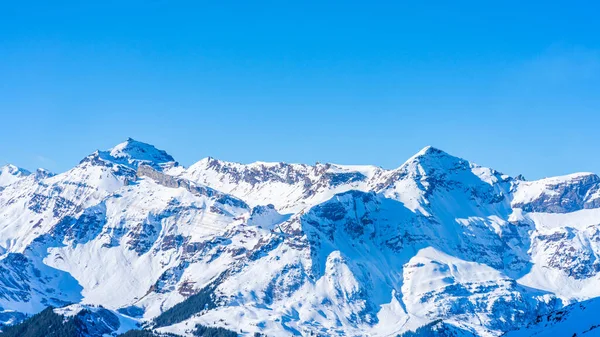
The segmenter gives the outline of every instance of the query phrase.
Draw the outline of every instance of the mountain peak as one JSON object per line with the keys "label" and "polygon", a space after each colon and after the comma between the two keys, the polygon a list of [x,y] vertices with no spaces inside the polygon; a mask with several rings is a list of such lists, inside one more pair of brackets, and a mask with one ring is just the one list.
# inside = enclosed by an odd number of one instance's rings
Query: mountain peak
{"label": "mountain peak", "polygon": [[5,165],[0,167],[0,171],[12,174],[13,175],[28,175],[31,173],[30,172],[22,168],[16,166],[12,164],[7,164]]}
{"label": "mountain peak", "polygon": [[90,162],[94,164],[105,165],[106,162],[116,164],[123,165],[135,169],[141,164],[146,164],[160,171],[163,167],[179,166],[173,157],[163,150],[158,149],[153,145],[128,138],[127,140],[106,151],[97,150],[92,154],[83,159],[80,163]]}
{"label": "mountain peak", "polygon": [[437,148],[430,145],[426,146],[414,155],[413,156],[412,158],[428,156],[448,156],[452,157],[451,155],[442,150]]}
{"label": "mountain peak", "polygon": [[31,174],[28,170],[23,169],[11,164],[8,164],[0,167],[0,186],[6,186]]}
{"label": "mountain peak", "polygon": [[441,150],[434,147],[430,145],[427,145],[418,152],[417,153],[415,156],[424,155],[428,153],[442,152]]}
{"label": "mountain peak", "polygon": [[173,157],[163,150],[158,149],[153,145],[135,140],[132,138],[127,138],[127,140],[117,145],[111,149],[109,151],[110,156],[117,159],[124,159],[131,163],[136,161],[159,164],[175,161]]}
{"label": "mountain peak", "polygon": [[37,170],[36,168],[35,175],[36,179],[43,179],[51,177],[55,175],[54,173],[50,171],[43,168],[38,168]]}
{"label": "mountain peak", "polygon": [[463,164],[468,163],[466,160],[453,156],[439,149],[432,146],[426,146],[406,161],[400,168],[409,166],[413,166],[416,164],[425,168],[432,168],[441,169],[454,167],[458,164]]}

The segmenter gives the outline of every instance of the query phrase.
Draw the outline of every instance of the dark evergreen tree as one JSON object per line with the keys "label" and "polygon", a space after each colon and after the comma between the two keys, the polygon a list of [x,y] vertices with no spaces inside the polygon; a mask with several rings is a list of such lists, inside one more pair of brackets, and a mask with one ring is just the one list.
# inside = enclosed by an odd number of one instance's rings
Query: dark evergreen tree
{"label": "dark evergreen tree", "polygon": [[80,337],[81,333],[79,330],[75,319],[65,320],[64,316],[54,313],[52,306],[44,310],[21,323],[16,325],[3,328],[4,332],[0,333],[1,337]]}
{"label": "dark evergreen tree", "polygon": [[195,329],[192,335],[200,337],[236,337],[239,335],[235,332],[221,327],[209,327],[198,324]]}
{"label": "dark evergreen tree", "polygon": [[154,321],[156,327],[160,327],[167,326],[181,322],[189,318],[203,310],[216,308],[216,306],[212,298],[212,288],[206,287],[196,294],[191,296],[167,310],[155,318]]}
{"label": "dark evergreen tree", "polygon": [[131,330],[118,336],[119,337],[179,337],[178,335],[167,333],[157,333],[152,331],[146,330]]}

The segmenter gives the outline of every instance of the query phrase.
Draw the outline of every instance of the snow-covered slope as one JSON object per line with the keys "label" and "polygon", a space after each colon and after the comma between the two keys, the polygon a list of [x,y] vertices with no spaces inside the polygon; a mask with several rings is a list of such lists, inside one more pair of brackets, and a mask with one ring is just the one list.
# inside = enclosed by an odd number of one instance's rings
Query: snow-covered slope
{"label": "snow-covered slope", "polygon": [[353,189],[360,190],[369,190],[369,183],[384,173],[383,169],[372,166],[347,166],[331,164],[317,164],[313,166],[301,164],[273,163],[257,162],[245,165],[241,164],[221,161],[210,157],[201,160],[182,173],[184,177],[213,187],[242,199],[252,206],[272,204],[281,212],[297,212],[305,208],[327,200],[335,194]]}
{"label": "snow-covered slope", "polygon": [[0,189],[6,186],[16,182],[26,177],[31,174],[29,171],[25,170],[11,164],[0,167]]}
{"label": "snow-covered slope", "polygon": [[130,138],[110,150],[94,152],[69,171],[56,175],[39,170],[34,175],[7,165],[0,176],[0,318],[13,323],[50,305],[58,307],[77,302],[59,313],[102,305],[103,310],[88,310],[112,322],[121,321],[118,332],[139,322],[158,331],[189,335],[195,324],[224,327],[248,335],[258,332],[271,336],[320,334],[330,336],[395,336],[401,333],[436,331],[450,335],[498,336],[506,332],[535,326],[537,317],[547,317],[567,304],[600,296],[600,191],[600,177],[586,173],[533,181],[513,178],[428,146],[394,171],[370,166],[314,165],[275,163],[236,164],[207,157],[188,168],[181,167],[167,152]]}
{"label": "snow-covered slope", "polygon": [[597,298],[573,304],[549,314],[537,317],[534,322],[525,328],[507,333],[504,337],[534,337],[575,336],[596,337],[600,336],[600,326],[598,313],[600,313],[600,299]]}

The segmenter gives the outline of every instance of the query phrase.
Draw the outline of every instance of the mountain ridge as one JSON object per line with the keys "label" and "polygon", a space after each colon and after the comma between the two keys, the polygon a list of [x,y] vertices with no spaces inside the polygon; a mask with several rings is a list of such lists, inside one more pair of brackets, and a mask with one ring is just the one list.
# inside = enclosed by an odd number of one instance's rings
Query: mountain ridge
{"label": "mountain ridge", "polygon": [[103,305],[122,321],[143,323],[152,328],[152,320],[204,290],[209,306],[196,308],[179,321],[153,329],[187,336],[196,324],[224,327],[244,334],[297,335],[394,336],[442,320],[443,331],[465,331],[478,336],[495,336],[535,324],[535,317],[547,315],[573,302],[599,297],[600,260],[600,177],[585,173],[533,181],[517,179],[427,146],[393,171],[366,165],[262,163],[240,164],[205,158],[187,168],[178,164],[173,157],[151,145],[129,139],[109,150],[93,152],[70,170],[57,174],[24,175],[0,188],[0,313],[13,323],[50,305]]}

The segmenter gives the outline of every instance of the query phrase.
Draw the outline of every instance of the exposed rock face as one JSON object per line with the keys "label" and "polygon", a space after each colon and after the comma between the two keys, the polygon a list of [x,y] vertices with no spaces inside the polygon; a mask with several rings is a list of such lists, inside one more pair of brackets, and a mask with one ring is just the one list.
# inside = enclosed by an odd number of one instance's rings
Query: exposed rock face
{"label": "exposed rock face", "polygon": [[177,188],[181,187],[193,194],[197,196],[205,196],[218,198],[219,202],[233,206],[245,208],[249,207],[242,201],[208,187],[196,184],[188,180],[165,174],[155,170],[150,166],[141,163],[137,170],[137,177],[148,177],[154,180],[159,184],[171,188]]}
{"label": "exposed rock face", "polygon": [[259,162],[247,165],[220,161],[213,158],[206,158],[193,165],[181,175],[193,181],[213,187],[223,192],[233,195],[246,201],[249,205],[253,206],[273,204],[277,210],[283,213],[298,211],[305,207],[314,200],[324,201],[332,196],[332,191],[338,190],[342,191],[350,189],[366,189],[368,184],[381,176],[384,171],[380,168],[369,166],[345,166],[330,164],[317,164],[313,166],[301,164],[271,163],[265,163]]}
{"label": "exposed rock face", "polygon": [[[110,150],[93,152],[72,169],[57,176],[40,170],[34,174],[12,168],[4,169],[0,195],[0,317],[8,324],[48,307],[79,303],[75,307],[90,337],[119,333],[169,312],[169,319],[162,320],[160,331],[186,335],[196,323],[226,327],[248,336],[259,332],[267,335],[390,336],[408,332],[463,336],[493,336],[535,324],[572,301],[600,296],[600,262],[600,230],[599,177],[589,173],[531,181],[510,177],[428,146],[394,171],[370,166],[314,165],[275,163],[235,164],[207,158],[187,169],[178,165],[168,153],[130,139]],[[202,306],[190,309],[186,304],[198,299]],[[62,315],[72,315],[67,309],[57,309]]]}
{"label": "exposed rock face", "polygon": [[598,324],[598,319],[597,314],[600,309],[600,300],[596,298],[589,300],[572,304],[550,313],[537,316],[534,323],[525,328],[507,333],[505,337],[519,337],[538,336],[542,337],[561,336],[586,336],[595,337],[600,335],[600,324]]}
{"label": "exposed rock face", "polygon": [[575,175],[570,179],[566,180],[554,179],[547,179],[546,181],[534,182],[530,185],[544,185],[544,190],[535,197],[530,200],[515,203],[514,207],[522,209],[527,212],[562,213],[574,212],[583,209],[597,208],[600,207],[600,177],[594,174],[585,174],[581,175]]}

